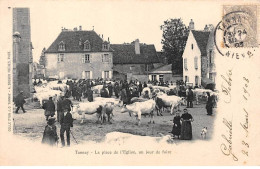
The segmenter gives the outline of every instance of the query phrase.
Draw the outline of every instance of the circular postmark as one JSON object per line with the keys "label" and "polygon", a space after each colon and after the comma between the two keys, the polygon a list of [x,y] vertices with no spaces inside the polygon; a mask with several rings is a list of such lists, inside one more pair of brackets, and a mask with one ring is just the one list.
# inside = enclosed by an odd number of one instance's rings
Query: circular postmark
{"label": "circular postmark", "polygon": [[[227,13],[223,18],[217,25],[214,32],[214,41],[217,51],[223,56],[225,56],[239,59],[241,57],[249,57],[253,56],[254,49],[251,49],[258,46],[256,36],[257,38],[256,23],[256,18],[249,13],[244,11],[232,11],[234,12]],[[250,48],[248,51],[244,50],[246,48]],[[243,50],[238,50],[240,49],[238,48],[243,48]]]}

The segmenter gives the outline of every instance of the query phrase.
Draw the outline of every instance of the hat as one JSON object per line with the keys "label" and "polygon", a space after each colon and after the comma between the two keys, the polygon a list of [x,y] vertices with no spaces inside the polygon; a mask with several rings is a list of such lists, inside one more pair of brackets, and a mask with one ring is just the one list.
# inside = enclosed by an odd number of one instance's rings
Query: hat
{"label": "hat", "polygon": [[23,91],[20,91],[20,93],[23,93]]}
{"label": "hat", "polygon": [[183,111],[187,110],[186,111],[188,110],[185,108],[184,107]]}
{"label": "hat", "polygon": [[56,121],[56,119],[54,118],[49,118],[47,124],[51,125],[55,123]]}

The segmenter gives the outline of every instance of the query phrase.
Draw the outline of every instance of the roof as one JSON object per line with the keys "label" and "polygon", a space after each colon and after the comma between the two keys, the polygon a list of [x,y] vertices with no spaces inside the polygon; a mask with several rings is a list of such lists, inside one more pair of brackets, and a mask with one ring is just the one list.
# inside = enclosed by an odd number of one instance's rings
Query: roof
{"label": "roof", "polygon": [[169,65],[164,65],[154,69],[149,72],[149,74],[156,73],[171,73],[172,75],[172,64],[167,64]]}
{"label": "roof", "polygon": [[193,35],[196,41],[201,52],[202,57],[203,56],[206,56],[207,55],[207,51],[206,50],[209,37],[210,33],[211,32],[199,31],[192,30]]}
{"label": "roof", "polygon": [[112,48],[113,52],[113,63],[116,64],[135,64],[154,63],[159,63],[159,60],[157,56],[156,50],[154,45],[140,44],[140,54],[137,55],[135,52],[135,44],[111,44],[110,47]]}
{"label": "roof", "polygon": [[[91,50],[89,51],[91,52],[101,52],[102,50],[102,45],[103,41],[102,38],[99,37],[95,31],[62,31],[58,36],[56,39],[45,52],[46,53],[56,53],[60,52],[58,49],[59,43],[63,41],[65,44],[65,51],[63,51],[64,53],[75,52],[75,53],[80,52],[84,52],[84,43],[87,39],[90,43]],[[81,45],[79,45],[79,43],[81,40]]]}

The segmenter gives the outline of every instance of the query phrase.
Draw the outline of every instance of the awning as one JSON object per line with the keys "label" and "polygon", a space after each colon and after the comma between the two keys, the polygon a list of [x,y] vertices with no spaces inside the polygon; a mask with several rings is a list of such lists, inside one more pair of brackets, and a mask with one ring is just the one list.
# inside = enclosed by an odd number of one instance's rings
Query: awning
{"label": "awning", "polygon": [[214,90],[215,88],[215,84],[211,79],[207,78],[202,78],[202,86],[206,89]]}

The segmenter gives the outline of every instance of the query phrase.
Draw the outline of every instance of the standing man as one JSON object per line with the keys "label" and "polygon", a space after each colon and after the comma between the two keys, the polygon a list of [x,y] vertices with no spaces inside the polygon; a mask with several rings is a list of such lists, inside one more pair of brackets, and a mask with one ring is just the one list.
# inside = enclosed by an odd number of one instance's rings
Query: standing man
{"label": "standing man", "polygon": [[24,106],[25,100],[23,95],[23,91],[19,91],[21,92],[16,96],[15,100],[15,104],[17,108],[15,112],[15,113],[19,113],[18,112],[20,108],[20,106],[24,114],[26,111],[24,109],[23,104]]}
{"label": "standing man", "polygon": [[193,90],[192,92],[191,88],[190,86],[187,94],[187,108],[192,108],[193,106]]}
{"label": "standing man", "polygon": [[57,119],[59,123],[60,121],[60,117],[62,113],[62,103],[64,99],[64,96],[60,96],[60,97],[57,102]]}
{"label": "standing man", "polygon": [[50,115],[52,118],[55,114],[55,105],[52,99],[52,97],[49,97],[49,99],[46,103],[42,104],[44,105],[42,106],[45,111],[44,113],[46,117],[47,122],[48,120]]}
{"label": "standing man", "polygon": [[64,113],[67,108],[70,112],[71,111],[71,107],[73,107],[71,100],[67,99],[69,98],[67,97],[62,101],[61,105],[62,103],[62,110]]}
{"label": "standing man", "polygon": [[138,86],[139,96],[141,96],[142,88],[143,90],[142,83],[140,81]]}
{"label": "standing man", "polygon": [[70,146],[70,127],[73,127],[73,119],[69,109],[67,108],[65,108],[64,111],[65,112],[61,114],[60,118],[60,122],[61,126],[60,133],[61,142],[63,147],[65,146],[64,134],[66,130],[67,147],[68,146]]}

